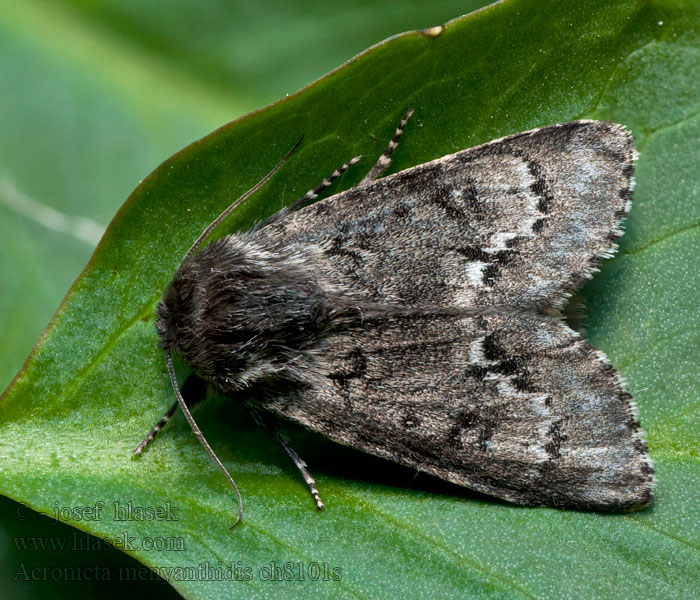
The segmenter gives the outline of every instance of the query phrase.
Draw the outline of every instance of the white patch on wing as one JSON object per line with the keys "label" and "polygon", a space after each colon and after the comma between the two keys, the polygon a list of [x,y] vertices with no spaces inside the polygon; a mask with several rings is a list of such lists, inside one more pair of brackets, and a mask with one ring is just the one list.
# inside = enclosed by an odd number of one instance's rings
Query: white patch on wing
{"label": "white patch on wing", "polygon": [[545,417],[551,417],[551,412],[549,408],[546,404],[546,402],[549,398],[549,394],[542,394],[544,395],[535,396],[529,399],[532,409],[538,416]]}
{"label": "white patch on wing", "polygon": [[469,348],[469,360],[471,364],[484,365],[488,364],[484,355],[484,343],[485,339],[483,336],[477,338],[470,343]]}
{"label": "white patch on wing", "polygon": [[483,272],[485,268],[489,266],[490,263],[487,263],[478,261],[474,261],[466,265],[465,269],[465,273],[471,285],[481,287],[483,287]]}
{"label": "white patch on wing", "polygon": [[507,243],[514,238],[523,236],[520,232],[501,232],[493,234],[490,238],[490,247],[483,249],[487,252],[496,252],[502,250],[508,249]]}

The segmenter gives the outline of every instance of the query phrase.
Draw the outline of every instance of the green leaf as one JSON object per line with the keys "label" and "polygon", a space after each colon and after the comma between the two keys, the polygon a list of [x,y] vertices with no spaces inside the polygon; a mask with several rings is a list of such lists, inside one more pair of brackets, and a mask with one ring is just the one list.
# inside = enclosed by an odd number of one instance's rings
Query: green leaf
{"label": "green leaf", "polygon": [[[160,572],[186,597],[398,597],[689,597],[696,593],[700,539],[698,483],[697,339],[691,326],[699,317],[696,225],[700,211],[699,130],[700,8],[695,3],[511,0],[449,23],[442,35],[405,34],[370,50],[298,94],[222,128],[167,160],[139,186],[114,219],[91,261],[0,405],[0,491],[50,515],[55,507],[89,507],[105,503],[99,519],[80,519],[74,510],[67,522],[102,537],[132,536],[136,548],[128,553]],[[272,181],[227,221],[219,233],[244,228],[305,192],[352,155],[378,156],[404,110],[410,106],[417,110],[395,155],[394,171],[519,130],[579,118],[612,118],[633,128],[640,152],[635,200],[621,250],[586,287],[588,337],[622,372],[640,406],[659,480],[657,501],[644,512],[613,515],[511,506],[422,476],[290,427],[295,448],[308,462],[329,509],[316,514],[303,482],[280,448],[230,400],[218,398],[201,407],[196,419],[243,491],[245,522],[230,532],[236,507],[227,485],[179,415],[139,460],[129,460],[130,452],[173,400],[153,325],[155,305],[187,248],[215,215],[271,168],[303,132],[305,144]],[[117,521],[113,502],[136,507],[169,506],[172,520]],[[216,580],[218,563],[237,568],[238,581]],[[363,176],[357,167],[343,176],[334,191],[352,186]],[[150,550],[145,540],[184,545],[184,551]]]}

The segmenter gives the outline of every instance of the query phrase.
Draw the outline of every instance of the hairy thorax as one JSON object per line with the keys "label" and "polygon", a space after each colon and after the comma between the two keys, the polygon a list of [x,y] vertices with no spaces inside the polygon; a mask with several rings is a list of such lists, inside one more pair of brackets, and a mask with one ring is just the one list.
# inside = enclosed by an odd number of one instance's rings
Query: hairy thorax
{"label": "hairy thorax", "polygon": [[331,297],[327,283],[311,267],[314,258],[294,248],[272,251],[245,235],[231,235],[214,242],[182,263],[158,306],[156,327],[161,339],[160,345],[175,352],[203,378],[224,394],[269,380],[283,378],[296,379],[308,367],[306,350],[313,346],[347,310],[340,309],[338,301]]}

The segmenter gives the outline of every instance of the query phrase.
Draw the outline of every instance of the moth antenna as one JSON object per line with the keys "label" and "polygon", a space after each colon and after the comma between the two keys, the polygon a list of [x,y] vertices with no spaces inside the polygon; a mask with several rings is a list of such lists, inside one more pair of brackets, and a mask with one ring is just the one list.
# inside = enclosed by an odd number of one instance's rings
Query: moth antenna
{"label": "moth antenna", "polygon": [[413,108],[409,108],[406,112],[384,152],[370,170],[360,182],[357,187],[362,186],[372,182],[391,164],[391,155],[398,145],[398,142],[403,133],[403,129],[414,112]]}
{"label": "moth antenna", "polygon": [[198,249],[208,236],[224,219],[244,201],[248,198],[264,185],[283,165],[292,155],[296,150],[303,140],[303,134],[296,143],[275,167],[256,184],[236,200],[217,217],[202,233],[197,239],[188,251],[182,261],[186,259]]}
{"label": "moth antenna", "polygon": [[[166,362],[173,388],[180,406],[186,418],[194,433],[219,468],[224,474],[232,487],[236,495],[238,503],[238,520],[229,528],[232,529],[242,521],[243,511],[242,498],[235,482],[223,464],[214,452],[203,435],[191,414],[177,384],[177,381],[172,361],[171,351],[166,350]],[[282,163],[275,168],[276,171]],[[288,155],[282,162],[288,158],[289,154]],[[268,176],[263,182],[270,177]]]}

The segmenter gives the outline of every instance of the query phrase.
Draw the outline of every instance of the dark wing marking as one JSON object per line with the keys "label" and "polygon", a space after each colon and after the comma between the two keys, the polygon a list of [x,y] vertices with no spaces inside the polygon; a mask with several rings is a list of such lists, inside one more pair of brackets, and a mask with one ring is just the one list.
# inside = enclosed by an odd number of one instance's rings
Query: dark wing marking
{"label": "dark wing marking", "polygon": [[318,246],[325,256],[320,267],[374,299],[392,299],[404,304],[422,303],[465,306],[510,304],[548,306],[558,303],[588,277],[600,260],[612,252],[632,193],[634,150],[630,134],[620,125],[598,121],[577,121],[520,133],[426,163],[339,194],[301,210],[279,222],[251,233],[253,238],[263,238],[266,245]]}
{"label": "dark wing marking", "polygon": [[489,494],[519,503],[594,509],[632,509],[646,505],[652,498],[653,471],[630,395],[622,389],[617,375],[604,357],[558,320],[533,314],[452,319],[447,317],[377,322],[327,338],[317,347],[314,370],[322,379],[297,391],[268,395],[261,407],[322,432],[334,440]]}

